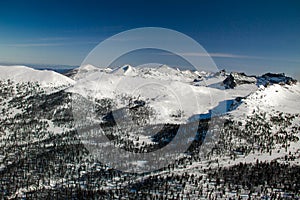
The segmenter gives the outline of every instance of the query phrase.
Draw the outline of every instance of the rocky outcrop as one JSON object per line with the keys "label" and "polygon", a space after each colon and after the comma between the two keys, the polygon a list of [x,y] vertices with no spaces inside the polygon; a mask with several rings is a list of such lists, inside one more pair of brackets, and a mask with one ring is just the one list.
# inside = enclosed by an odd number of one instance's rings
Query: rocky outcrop
{"label": "rocky outcrop", "polygon": [[291,85],[296,83],[298,81],[291,77],[285,76],[285,74],[284,73],[280,73],[276,74],[277,73],[267,73],[258,78],[259,79],[259,83],[266,86],[272,84],[286,84]]}
{"label": "rocky outcrop", "polygon": [[244,73],[233,72],[223,81],[224,87],[227,89],[232,89],[238,85],[247,84],[255,84],[257,80],[256,79],[256,78],[252,76],[248,76]]}

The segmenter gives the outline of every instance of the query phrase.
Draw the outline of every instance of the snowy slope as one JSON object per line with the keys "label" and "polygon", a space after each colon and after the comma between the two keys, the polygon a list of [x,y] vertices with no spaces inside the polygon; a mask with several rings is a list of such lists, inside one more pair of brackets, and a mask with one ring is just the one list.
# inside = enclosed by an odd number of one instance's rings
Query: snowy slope
{"label": "snowy slope", "polygon": [[188,82],[192,82],[196,79],[199,78],[199,75],[194,72],[188,70],[182,71],[178,70],[180,69],[176,69],[166,66],[167,65],[163,65],[156,68],[139,68],[139,76],[146,78],[156,79],[172,81]]}
{"label": "snowy slope", "polygon": [[[242,100],[242,104],[235,110],[231,111],[227,117],[232,120],[245,123],[248,117],[254,116],[260,113],[266,113],[266,115],[260,119],[266,120],[271,127],[272,127],[270,133],[265,133],[276,137],[280,134],[280,130],[286,130],[288,134],[292,134],[291,127],[295,128],[294,136],[300,137],[299,127],[300,121],[300,110],[299,112],[300,104],[300,83],[291,85],[282,85],[276,84],[266,87],[262,86],[256,91],[252,93],[244,99]],[[231,159],[230,156],[221,155],[212,157],[216,162],[211,160],[195,163],[183,171],[189,172],[199,168],[211,168],[228,167],[240,164],[241,163],[255,163],[258,161],[267,162],[276,161],[296,165],[300,165],[300,140],[296,139],[287,145],[286,149],[282,148],[285,146],[279,144],[275,145],[270,152],[256,151],[251,151],[248,155],[244,154],[238,155],[236,159]],[[270,116],[283,116],[283,118],[287,116],[295,116],[295,118],[291,118],[291,124],[287,125],[283,123],[278,124],[274,124],[270,120]],[[253,127],[258,130],[251,130],[251,134],[255,134],[257,137],[257,132],[264,134],[262,130],[258,127]],[[293,159],[288,161],[285,158],[290,155],[296,156],[294,160]],[[240,123],[238,127],[243,127]],[[235,141],[232,137],[230,141]],[[237,143],[241,143],[240,138]],[[252,122],[260,121],[257,119]]]}
{"label": "snowy slope", "polygon": [[[232,195],[233,200],[249,193],[248,189],[236,193],[236,186],[221,184],[224,180],[221,176],[218,185],[214,179],[209,179],[207,173],[238,165],[242,162],[255,164],[257,160],[270,162],[275,160],[300,166],[300,140],[292,141],[291,136],[296,136],[300,138],[299,130],[300,84],[278,84],[263,86],[243,77],[243,83],[238,83],[234,88],[225,88],[223,82],[229,74],[212,74],[203,72],[183,71],[165,66],[161,66],[157,68],[136,68],[127,65],[114,70],[106,69],[100,69],[91,65],[86,65],[71,71],[70,75],[71,79],[50,71],[40,71],[21,66],[5,67],[0,67],[0,80],[11,78],[14,82],[37,81],[46,86],[53,85],[72,85],[67,89],[51,94],[37,93],[30,98],[24,98],[19,94],[33,95],[26,90],[37,92],[33,86],[20,87],[16,85],[4,83],[3,88],[18,88],[21,92],[17,95],[3,92],[0,98],[2,117],[0,116],[1,129],[0,134],[2,142],[0,146],[5,149],[0,153],[0,170],[3,176],[2,182],[5,188],[16,187],[14,191],[8,194],[10,198],[22,197],[31,192],[42,193],[45,188],[54,191],[74,185],[70,193],[79,185],[83,188],[98,191],[102,190],[107,191],[115,187],[123,189],[132,188],[137,191],[140,185],[151,188],[147,192],[156,196],[161,193],[157,188],[166,188],[146,177],[150,176],[170,179],[165,193],[174,193],[171,199],[180,198],[177,188],[183,187],[180,193],[182,199],[212,199],[217,194],[224,189],[223,199],[228,199]],[[93,160],[85,159],[79,163],[69,159],[70,153],[62,154],[58,145],[65,145],[70,138],[64,132],[74,130],[83,124],[73,123],[70,111],[72,102],[69,92],[77,93],[94,98],[110,98],[116,101],[118,108],[128,106],[124,99],[130,96],[143,101],[155,110],[157,117],[150,122],[157,123],[185,123],[192,116],[198,119],[199,115],[209,115],[211,110],[225,103],[233,101],[238,97],[242,97],[238,107],[225,116],[238,122],[243,122],[249,116],[254,115],[253,110],[257,113],[268,113],[260,116],[266,123],[256,123],[261,118],[249,118],[248,122],[254,122],[248,131],[241,132],[244,126],[238,123],[231,129],[220,133],[225,134],[220,140],[220,146],[210,157],[193,157],[171,167],[167,170],[162,170],[136,177],[130,177],[129,173],[119,176],[112,175],[110,167],[102,169],[100,165]],[[125,139],[125,145],[146,143],[141,147],[154,143],[149,136],[143,135],[139,136],[140,131],[131,131],[131,124],[126,124],[129,132],[125,134],[118,129],[112,133]],[[283,116],[290,117],[285,113],[298,114],[290,125],[286,126],[282,123],[272,124],[270,120],[270,116],[280,116],[279,112],[283,112]],[[35,182],[23,178],[27,171],[35,176],[37,174],[46,179],[41,182],[37,191]],[[85,183],[86,174],[93,175],[94,170],[98,171],[95,178],[101,177],[101,185]],[[39,157],[50,162],[43,162],[40,172],[28,169]],[[52,173],[47,167],[52,168],[57,162],[67,171],[60,171],[54,176],[43,176]],[[59,160],[54,160],[52,165],[52,154],[43,153],[58,149]],[[274,142],[271,146],[270,151],[262,148],[272,138]],[[252,150],[236,154],[243,144]],[[252,144],[246,140],[252,135],[260,139]],[[171,179],[174,174],[185,185],[177,187],[176,179]],[[285,156],[296,156],[296,160],[286,161]],[[271,125],[271,132],[265,132],[264,125]],[[136,165],[145,165],[145,160],[138,160]],[[75,148],[81,158],[83,154],[79,151],[85,148]],[[18,162],[19,156],[26,154],[22,162]],[[175,117],[179,110],[183,111],[183,115]],[[210,142],[203,144],[203,148],[209,147]],[[15,182],[11,182],[11,174],[14,174]],[[99,171],[109,174],[112,178],[103,175]],[[36,105],[33,112],[26,112],[31,110],[32,105]],[[23,139],[27,134],[32,131],[30,137]],[[287,131],[288,135],[284,138],[283,131]],[[98,116],[90,120],[99,120]],[[18,148],[10,148],[13,144]],[[198,196],[200,190],[204,194]],[[148,179],[151,187],[147,186]],[[187,177],[187,173],[194,176]],[[277,141],[277,136],[282,137]],[[197,179],[194,175],[202,178]],[[52,137],[57,135],[63,137]],[[286,148],[282,146],[285,142]],[[288,183],[282,181],[283,185]],[[36,120],[36,116],[41,116]]]}
{"label": "snowy slope", "polygon": [[[213,83],[222,81],[225,77],[221,76],[216,77],[212,76],[207,76],[199,77],[200,75],[194,72],[177,70],[164,65],[157,68],[134,68],[129,65],[125,65],[110,72],[100,71],[88,73],[85,77],[77,81],[74,87],[70,88],[68,91],[86,96],[97,98],[109,98],[121,101],[120,97],[123,95],[141,99],[147,102],[147,104],[155,110],[157,114],[156,122],[175,123],[184,122],[194,115],[204,114],[215,108],[221,102],[228,100],[232,100],[238,97],[244,97],[257,89],[256,84],[250,84],[237,87],[234,89],[226,90],[212,87],[208,87],[206,82]],[[180,110],[185,114],[175,119],[170,116],[176,115]],[[199,78],[198,85],[194,84],[194,78]],[[122,107],[126,106],[119,102],[118,107]],[[210,80],[210,77],[214,80]]]}
{"label": "snowy slope", "polygon": [[282,112],[286,113],[295,114],[299,113],[300,103],[300,83],[290,85],[286,85],[282,86],[277,84],[266,87],[262,86],[255,92],[243,100],[243,104],[237,108],[237,110],[232,111],[231,114],[233,117],[240,118],[247,115],[251,115],[254,109],[256,111],[268,112],[266,113]]}
{"label": "snowy slope", "polygon": [[160,65],[156,66],[150,65],[143,65],[138,67],[134,67],[130,65],[125,65],[114,69],[106,68],[100,68],[90,65],[84,65],[69,72],[65,75],[75,80],[83,79],[92,74],[100,72],[104,72],[109,73],[120,76],[128,76],[141,77],[149,79],[169,80],[171,81],[192,82],[196,79],[198,79],[201,77],[205,77],[209,75],[208,73],[204,72],[196,72],[198,71],[193,72],[189,70],[180,71],[179,69],[175,69],[165,65]]}
{"label": "snowy slope", "polygon": [[100,72],[105,71],[105,72],[109,72],[112,70],[108,68],[104,69],[96,67],[92,65],[88,64],[89,65],[84,65],[74,69],[64,74],[65,75],[70,78],[76,81],[85,78],[91,74]]}
{"label": "snowy slope", "polygon": [[56,87],[66,85],[70,85],[75,83],[73,80],[65,76],[60,74],[53,71],[43,70],[37,70],[24,66],[0,66],[0,78],[1,80],[5,80],[9,79],[15,82],[37,82],[41,84],[41,86],[48,87]]}
{"label": "snowy slope", "polygon": [[115,75],[118,75],[123,76],[121,75],[128,76],[136,76],[137,74],[136,69],[129,65],[124,65],[124,66],[117,68],[111,71],[111,73]]}
{"label": "snowy slope", "polygon": [[[267,87],[260,86],[259,90],[256,84],[246,84],[238,85],[234,88],[225,90],[222,82],[226,79],[226,74],[210,74],[202,72],[195,72],[187,70],[182,71],[163,65],[155,68],[147,67],[136,68],[128,65],[112,70],[99,68],[91,65],[85,65],[73,70],[70,74],[70,78],[52,71],[43,70],[35,70],[31,68],[23,66],[0,66],[0,79],[10,79],[16,82],[38,82],[45,87],[57,87],[65,85],[75,85],[67,91],[81,94],[85,96],[91,96],[99,99],[104,98],[116,99],[118,102],[118,107],[126,106],[121,103],[121,96],[124,95],[142,99],[146,101],[148,105],[154,109],[158,115],[156,120],[163,122],[174,123],[183,122],[193,115],[204,114],[215,108],[221,102],[228,100],[233,100],[238,97],[244,97],[248,96],[236,110],[231,112],[231,115],[238,117],[247,115],[254,110],[262,110],[267,112],[274,110],[291,113],[298,112],[295,108],[300,107],[298,99],[300,93],[299,84],[282,86],[277,84]],[[178,120],[171,117],[179,111],[183,111],[184,114]]]}

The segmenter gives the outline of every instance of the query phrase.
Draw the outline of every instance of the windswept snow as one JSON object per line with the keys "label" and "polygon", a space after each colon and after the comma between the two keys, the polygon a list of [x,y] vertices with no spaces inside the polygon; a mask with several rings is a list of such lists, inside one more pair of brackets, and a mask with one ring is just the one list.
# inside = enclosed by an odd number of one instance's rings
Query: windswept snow
{"label": "windswept snow", "polygon": [[76,68],[66,73],[65,75],[70,78],[76,81],[83,79],[90,75],[94,73],[105,72],[110,72],[111,70],[112,69],[108,68],[103,69],[98,67],[92,66],[94,65],[86,64],[88,65],[83,65],[78,68]]}
{"label": "windswept snow", "polygon": [[235,110],[230,113],[237,118],[244,116],[249,115],[254,111],[260,111],[269,113],[276,112],[281,112],[286,113],[295,114],[299,113],[300,103],[300,83],[290,85],[284,85],[284,86],[276,84],[266,87],[261,85],[258,90],[242,101],[244,103]]}
{"label": "windswept snow", "polygon": [[[164,65],[157,68],[135,68],[129,65],[125,65],[110,72],[100,71],[94,72],[94,68],[90,68],[93,72],[89,73],[85,78],[78,80],[74,86],[67,91],[80,94],[87,97],[91,97],[99,99],[106,98],[116,99],[123,95],[142,99],[151,107],[156,111],[156,122],[165,123],[177,123],[186,122],[191,116],[208,113],[222,102],[228,100],[233,100],[237,97],[244,97],[257,89],[256,84],[248,84],[236,87],[235,89],[224,90],[219,88],[209,87],[206,82],[213,83],[218,83],[224,80],[226,76],[213,76],[203,73],[199,74],[191,71],[181,71]],[[183,112],[179,119],[170,116],[175,116],[177,112]],[[222,114],[227,111],[225,103]],[[119,108],[127,105],[118,104]],[[198,84],[194,83],[196,78]]]}
{"label": "windswept snow", "polygon": [[41,86],[48,87],[57,87],[67,85],[71,85],[75,83],[73,80],[65,76],[60,74],[53,71],[43,70],[37,70],[24,66],[0,66],[0,79],[3,80],[7,80],[9,79],[15,82],[38,82]]}
{"label": "windswept snow", "polygon": [[136,76],[137,74],[136,69],[129,65],[124,65],[124,66],[117,68],[110,72],[115,75],[119,75],[123,76],[121,75],[130,76]]}
{"label": "windswept snow", "polygon": [[[242,97],[250,96],[243,100],[243,104],[230,114],[238,116],[245,115],[254,110],[276,110],[291,113],[298,112],[296,108],[300,107],[299,102],[299,97],[300,93],[299,84],[282,86],[277,84],[267,87],[262,86],[258,87],[255,83],[254,77],[248,77],[243,74],[242,78],[248,81],[246,84],[237,85],[231,89],[225,89],[223,81],[228,77],[225,72],[214,74],[187,70],[183,71],[164,65],[159,66],[155,68],[147,67],[139,67],[137,68],[127,65],[112,70],[108,68],[99,68],[92,65],[85,65],[68,72],[68,77],[52,71],[44,70],[37,70],[23,66],[0,66],[0,79],[10,79],[16,82],[37,82],[45,87],[56,87],[68,85],[74,85],[68,91],[100,99],[105,98],[116,99],[123,95],[139,98],[146,101],[148,105],[154,109],[158,116],[157,120],[161,122],[174,123],[186,121],[190,117],[199,114],[204,114],[208,113],[222,102]],[[171,116],[180,111],[184,114],[179,118],[173,120]],[[126,105],[116,105],[121,107]],[[236,75],[235,78],[240,77]]]}
{"label": "windswept snow", "polygon": [[[94,194],[98,192],[110,194],[115,193],[117,199],[121,196],[134,198],[195,199],[212,199],[245,198],[263,198],[265,194],[274,194],[279,189],[284,192],[295,191],[289,187],[297,184],[297,175],[300,159],[299,153],[300,137],[299,130],[300,84],[282,75],[270,74],[260,77],[250,77],[239,74],[230,78],[237,84],[233,87],[226,87],[224,80],[230,75],[223,71],[219,73],[211,73],[174,69],[164,65],[156,68],[143,67],[137,68],[127,65],[114,70],[97,68],[91,65],[84,65],[67,73],[66,77],[51,71],[41,71],[22,66],[0,66],[0,82],[2,91],[0,96],[1,110],[0,114],[1,132],[0,172],[3,176],[1,182],[4,189],[4,198],[32,197],[43,198],[44,194],[53,192],[67,198],[64,194],[73,194],[76,188]],[[187,134],[191,128],[188,124],[197,124],[197,137],[189,137],[185,135],[189,141],[194,141],[184,158],[159,170],[139,175],[114,170],[109,162],[98,161],[87,155],[86,148],[82,148],[81,143],[94,145],[98,142],[97,135],[104,132],[111,137],[115,146],[134,152],[148,152],[158,145],[164,145],[181,124]],[[149,164],[146,160],[140,159],[132,162],[128,158],[124,164],[140,170]],[[79,105],[88,104],[87,109],[80,109],[78,117],[84,120],[76,122],[76,116],[72,111],[77,97]],[[224,115],[220,118],[227,118],[226,123],[212,125],[213,120],[197,120],[208,119],[215,113]],[[43,86],[51,88],[56,87],[60,91],[50,90],[48,94],[36,83],[16,84],[29,81],[38,82]],[[239,176],[227,178],[220,173],[227,170],[234,172]],[[271,182],[267,182],[272,175],[276,172],[276,179]],[[86,133],[90,136],[91,142],[83,140]],[[126,119],[133,115],[140,118],[131,121]],[[248,169],[256,169],[248,177]],[[102,124],[94,129],[94,122]],[[78,130],[83,130],[84,134],[78,136]],[[282,169],[277,163],[287,164]],[[272,170],[271,166],[278,166],[278,170]],[[267,177],[260,177],[261,173],[266,173]],[[148,116],[154,118],[149,120],[152,124],[148,124]],[[256,185],[257,179],[263,183]],[[107,199],[111,196],[100,196]],[[66,84],[69,87],[59,87]],[[115,111],[116,115],[110,116]]]}

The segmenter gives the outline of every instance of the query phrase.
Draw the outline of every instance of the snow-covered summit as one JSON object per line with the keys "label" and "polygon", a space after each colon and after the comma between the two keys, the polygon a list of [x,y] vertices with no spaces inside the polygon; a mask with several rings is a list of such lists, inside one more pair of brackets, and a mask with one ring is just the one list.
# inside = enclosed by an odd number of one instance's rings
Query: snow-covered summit
{"label": "snow-covered summit", "polygon": [[76,81],[80,80],[81,79],[87,78],[89,76],[94,73],[105,72],[109,73],[107,72],[113,71],[109,68],[100,68],[93,65],[87,64],[88,65],[83,65],[78,68],[73,69],[66,73],[64,75]]}
{"label": "snow-covered summit", "polygon": [[155,69],[158,71],[162,73],[169,73],[173,74],[179,71],[178,67],[177,69],[175,69],[166,65],[162,65],[157,68]]}
{"label": "snow-covered summit", "polygon": [[300,96],[300,83],[289,85],[281,85],[277,84],[271,85],[266,87],[262,85],[256,91],[252,93],[244,99],[242,100],[242,104],[235,110],[230,113],[234,118],[241,119],[249,115],[253,115],[254,111],[259,112],[265,112],[271,114],[271,113],[280,112],[286,113],[295,114],[299,113],[300,101],[299,102]]}
{"label": "snow-covered summit", "polygon": [[96,71],[100,69],[92,65],[88,64],[87,65],[83,65],[78,68],[80,71]]}
{"label": "snow-covered summit", "polygon": [[55,87],[67,85],[71,85],[75,83],[73,80],[63,75],[53,71],[47,70],[36,70],[29,67],[23,66],[0,66],[0,79],[3,80],[7,80],[9,79],[15,82],[37,82],[42,86],[47,87],[51,87],[51,86]]}
{"label": "snow-covered summit", "polygon": [[165,65],[152,65],[152,64],[135,67],[127,64],[123,66],[112,69],[108,68],[99,68],[92,65],[85,65],[65,73],[65,75],[77,81],[81,79],[84,79],[91,75],[95,73],[99,75],[99,73],[107,73],[113,75],[120,76],[143,77],[141,78],[151,79],[166,80],[173,81],[188,82],[192,82],[196,79],[203,77],[207,77],[211,74],[207,72],[202,72],[187,70],[182,70]]}
{"label": "snow-covered summit", "polygon": [[111,71],[112,74],[117,75],[135,76],[137,75],[136,69],[131,66],[132,65],[126,64],[128,65],[125,65],[121,67],[119,67]]}

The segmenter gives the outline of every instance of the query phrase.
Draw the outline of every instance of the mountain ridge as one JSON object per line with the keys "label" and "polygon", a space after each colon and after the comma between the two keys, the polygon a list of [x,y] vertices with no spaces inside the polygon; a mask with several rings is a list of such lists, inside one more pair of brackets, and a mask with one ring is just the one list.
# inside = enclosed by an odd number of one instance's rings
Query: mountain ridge
{"label": "mountain ridge", "polygon": [[[44,87],[37,83],[36,72],[23,67],[3,70],[10,76],[1,75],[0,84],[0,197],[5,199],[22,198],[44,198],[53,193],[58,197],[64,199],[70,198],[91,197],[97,199],[118,199],[122,197],[136,199],[153,199],[157,198],[172,199],[204,199],[215,198],[222,199],[288,197],[299,198],[300,141],[299,112],[300,83],[296,82],[281,83],[272,81],[270,84],[237,82],[236,87],[225,89],[223,81],[231,74],[225,73],[213,74],[175,71],[168,76],[164,73],[155,73],[155,69],[144,69],[141,76],[118,75],[88,66],[81,69],[84,75],[68,86],[46,92]],[[86,148],[96,143],[98,134],[105,134],[111,143],[126,151],[138,153],[148,153],[168,145],[179,131],[191,131],[196,136],[186,139],[192,143],[179,159],[162,168],[148,173],[129,173],[118,170],[102,160],[94,159],[92,149]],[[143,160],[132,162],[126,156],[126,162],[120,158],[120,164],[139,170],[148,164]],[[177,104],[178,96],[188,109],[183,109]],[[95,140],[88,142],[81,137],[90,134]],[[47,77],[47,81],[56,81],[56,75]],[[198,105],[193,103],[193,96],[199,98]],[[105,149],[104,155],[110,154],[113,149]],[[175,143],[176,147],[187,141],[181,140]],[[233,76],[234,79],[249,80],[244,77]],[[27,73],[31,74],[25,79],[19,77]],[[17,74],[19,68],[21,72],[19,76],[13,77],[13,73]],[[274,77],[269,74],[263,80]],[[185,117],[191,120],[184,121]]]}

